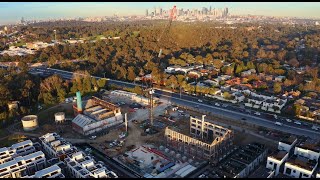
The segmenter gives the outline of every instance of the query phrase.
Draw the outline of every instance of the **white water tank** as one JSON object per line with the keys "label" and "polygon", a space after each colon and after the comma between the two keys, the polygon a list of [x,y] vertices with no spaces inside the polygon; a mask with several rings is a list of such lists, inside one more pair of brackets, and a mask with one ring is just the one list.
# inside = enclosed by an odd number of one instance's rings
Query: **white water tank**
{"label": "white water tank", "polygon": [[63,112],[59,112],[55,113],[54,117],[55,115],[55,122],[57,123],[61,123],[65,121],[65,113]]}
{"label": "white water tank", "polygon": [[25,116],[21,119],[23,128],[26,131],[31,131],[36,129],[37,127],[38,129],[38,123],[37,116],[35,115],[29,115]]}

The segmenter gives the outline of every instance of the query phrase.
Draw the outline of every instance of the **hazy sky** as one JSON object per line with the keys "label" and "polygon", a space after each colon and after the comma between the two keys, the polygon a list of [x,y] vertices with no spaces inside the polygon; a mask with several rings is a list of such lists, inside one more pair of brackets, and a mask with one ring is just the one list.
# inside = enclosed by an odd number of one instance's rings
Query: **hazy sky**
{"label": "hazy sky", "polygon": [[242,14],[264,15],[283,16],[308,17],[315,18],[320,18],[320,2],[243,2],[0,2],[0,24],[6,24],[20,21],[23,16],[26,20],[37,19],[59,18],[70,17],[106,16],[117,14],[118,15],[144,15],[146,9],[150,9],[156,7],[161,7],[165,9],[171,8],[174,4],[179,8],[189,9],[206,7],[219,8],[228,7],[230,13],[235,15]]}

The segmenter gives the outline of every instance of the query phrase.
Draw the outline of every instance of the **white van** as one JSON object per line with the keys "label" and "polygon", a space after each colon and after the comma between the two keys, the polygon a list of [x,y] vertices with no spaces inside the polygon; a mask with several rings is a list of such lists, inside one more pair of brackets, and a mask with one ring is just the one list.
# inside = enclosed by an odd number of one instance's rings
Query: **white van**
{"label": "white van", "polygon": [[276,125],[280,126],[284,125],[283,124],[279,122],[275,122]]}

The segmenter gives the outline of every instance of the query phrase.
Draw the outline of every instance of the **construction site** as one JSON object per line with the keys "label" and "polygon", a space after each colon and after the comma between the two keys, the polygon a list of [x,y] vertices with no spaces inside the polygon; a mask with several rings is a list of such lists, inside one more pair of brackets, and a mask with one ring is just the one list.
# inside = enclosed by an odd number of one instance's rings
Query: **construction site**
{"label": "construction site", "polygon": [[181,152],[189,155],[193,157],[201,158],[212,162],[216,162],[224,157],[229,153],[232,148],[233,144],[233,132],[230,130],[221,126],[219,126],[204,120],[205,116],[204,114],[201,119],[190,117],[190,124],[189,129],[183,129],[176,127],[166,127],[165,131],[165,135],[167,142],[167,146],[173,147]]}

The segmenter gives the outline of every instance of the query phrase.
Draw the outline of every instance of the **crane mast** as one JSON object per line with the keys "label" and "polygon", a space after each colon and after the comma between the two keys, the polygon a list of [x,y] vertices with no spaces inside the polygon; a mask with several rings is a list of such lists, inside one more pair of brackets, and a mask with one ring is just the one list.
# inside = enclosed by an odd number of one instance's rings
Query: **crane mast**
{"label": "crane mast", "polygon": [[[150,106],[149,116],[150,120],[151,128],[153,127],[153,109],[154,105],[153,96],[154,92],[153,85],[152,76],[151,76],[149,88],[148,87],[143,91],[147,91],[149,96],[149,108]],[[160,44],[163,34],[164,36],[165,31],[166,33],[169,32],[172,22],[176,17],[177,11],[176,6],[172,6],[174,7],[171,9],[170,8],[169,22],[157,40],[157,45]],[[162,50],[161,47],[158,55],[157,58],[160,58],[162,54]],[[152,57],[155,51],[156,47],[155,47],[151,54],[151,58]],[[159,64],[161,63],[157,61]]]}

